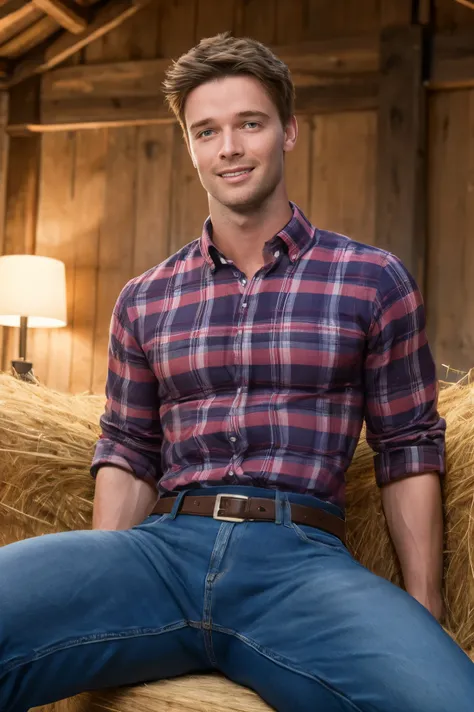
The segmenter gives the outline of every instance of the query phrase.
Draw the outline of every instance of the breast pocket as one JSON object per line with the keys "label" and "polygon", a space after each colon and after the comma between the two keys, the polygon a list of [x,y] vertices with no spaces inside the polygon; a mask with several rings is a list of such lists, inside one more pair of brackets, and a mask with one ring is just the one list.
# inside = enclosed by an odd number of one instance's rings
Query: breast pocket
{"label": "breast pocket", "polygon": [[160,389],[162,396],[166,394],[174,399],[190,398],[218,391],[232,383],[233,377],[229,361],[229,350],[223,341],[212,336],[187,332],[174,333],[171,338],[161,339],[156,348],[154,360],[156,376],[160,384]]}

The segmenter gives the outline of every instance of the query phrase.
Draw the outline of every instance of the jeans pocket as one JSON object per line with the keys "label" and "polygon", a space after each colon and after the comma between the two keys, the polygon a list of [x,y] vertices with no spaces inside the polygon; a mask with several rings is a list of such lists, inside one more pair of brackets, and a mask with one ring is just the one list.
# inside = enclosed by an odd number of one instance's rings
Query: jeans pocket
{"label": "jeans pocket", "polygon": [[291,527],[298,537],[303,541],[318,547],[328,547],[334,549],[338,549],[342,551],[348,551],[345,545],[337,536],[318,528],[307,525],[298,525],[291,521]]}

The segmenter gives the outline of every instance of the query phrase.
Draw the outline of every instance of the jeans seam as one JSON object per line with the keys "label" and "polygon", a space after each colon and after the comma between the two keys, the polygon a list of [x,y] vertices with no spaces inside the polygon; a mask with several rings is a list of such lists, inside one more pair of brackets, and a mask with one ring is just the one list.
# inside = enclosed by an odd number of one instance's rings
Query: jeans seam
{"label": "jeans seam", "polygon": [[249,638],[235,631],[215,624],[213,627],[214,632],[223,633],[235,637],[243,643],[276,664],[291,671],[311,679],[321,685],[335,696],[339,697],[352,706],[354,712],[364,712],[364,710],[358,706],[347,696],[316,675],[300,668],[292,662],[270,650]]}
{"label": "jeans seam", "polygon": [[202,617],[203,625],[203,634],[204,644],[207,656],[211,664],[215,667],[217,663],[212,638],[212,629],[213,625],[212,616],[212,610],[213,586],[219,574],[216,568],[221,565],[223,556],[228,544],[233,527],[228,527],[222,523],[217,533],[212,550],[205,582]]}
{"label": "jeans seam", "polygon": [[11,659],[4,664],[4,672],[9,673],[19,667],[36,661],[60,651],[72,648],[90,644],[150,636],[171,632],[188,626],[188,621],[181,621],[159,628],[137,628],[129,630],[117,631],[110,633],[101,633],[84,636],[50,646],[46,648],[36,652],[31,656],[20,659],[16,658]]}

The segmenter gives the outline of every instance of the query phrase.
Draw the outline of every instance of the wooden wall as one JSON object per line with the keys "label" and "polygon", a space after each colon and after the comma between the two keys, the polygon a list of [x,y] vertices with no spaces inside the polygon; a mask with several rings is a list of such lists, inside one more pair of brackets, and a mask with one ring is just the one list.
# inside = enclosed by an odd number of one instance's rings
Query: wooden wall
{"label": "wooden wall", "polygon": [[[112,307],[125,281],[157,263],[199,234],[207,212],[207,199],[189,159],[177,125],[160,125],[48,133],[29,142],[27,152],[37,157],[37,183],[20,186],[17,192],[37,200],[35,244],[29,246],[26,228],[14,231],[15,218],[11,214],[3,252],[32,251],[64,260],[67,266],[69,325],[64,329],[30,331],[29,352],[39,378],[51,387],[66,391],[103,393],[106,375],[108,330]],[[474,247],[472,243],[474,223],[474,90],[437,93],[429,98],[428,243],[426,297],[432,343],[437,362],[465,370],[474,365]],[[86,63],[178,56],[202,37],[227,29],[274,45],[378,31],[387,24],[410,21],[410,3],[399,0],[234,0],[174,0],[146,8],[121,27],[93,43],[70,61]],[[288,157],[287,168],[290,195],[317,225],[339,231],[369,244],[382,244],[375,232],[377,118],[375,110],[300,116],[300,136],[296,152]],[[460,23],[474,22],[474,12],[449,0],[438,2],[437,23],[455,30]],[[3,330],[3,368],[16,351],[17,330]],[[25,150],[19,138],[10,153]],[[14,206],[15,189],[9,189],[10,201]]]}
{"label": "wooden wall", "polygon": [[430,98],[429,111],[428,214],[428,254],[426,296],[429,330],[432,346],[441,372],[445,372],[442,364],[463,370],[474,368],[474,89],[436,93]]}

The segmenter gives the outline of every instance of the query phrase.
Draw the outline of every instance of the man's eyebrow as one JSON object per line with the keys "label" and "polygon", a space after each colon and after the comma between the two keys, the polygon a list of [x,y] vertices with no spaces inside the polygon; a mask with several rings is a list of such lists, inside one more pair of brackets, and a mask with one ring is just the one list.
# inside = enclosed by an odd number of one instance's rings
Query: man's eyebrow
{"label": "man's eyebrow", "polygon": [[[266,113],[259,110],[246,110],[248,111],[239,112],[237,115],[238,118],[246,118],[255,117],[266,118],[266,119],[270,118]],[[199,121],[195,122],[189,127],[189,131],[193,131],[206,125],[213,122],[213,118],[207,118]]]}
{"label": "man's eyebrow", "polygon": [[265,118],[270,118],[269,115],[262,111],[258,110],[249,110],[241,112],[240,112],[236,115],[240,118],[258,117]]}

